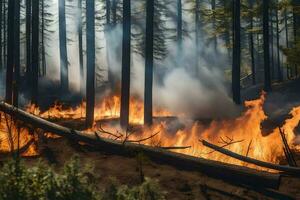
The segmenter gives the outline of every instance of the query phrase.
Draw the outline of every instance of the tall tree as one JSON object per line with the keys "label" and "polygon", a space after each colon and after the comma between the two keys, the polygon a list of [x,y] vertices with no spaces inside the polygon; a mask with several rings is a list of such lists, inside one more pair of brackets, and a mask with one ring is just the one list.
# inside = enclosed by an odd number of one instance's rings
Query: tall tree
{"label": "tall tree", "polygon": [[86,94],[86,124],[87,128],[91,128],[93,125],[94,121],[94,117],[95,95],[95,1],[93,0],[87,0],[86,3],[86,33],[87,55],[87,73]]}
{"label": "tall tree", "polygon": [[130,93],[130,82],[131,54],[131,5],[130,0],[124,0],[123,5],[123,34],[122,55],[122,71],[121,100],[120,121],[120,123],[123,128],[127,128],[129,123],[129,115]]}
{"label": "tall tree", "polygon": [[41,75],[44,76],[46,75],[46,60],[45,43],[45,0],[41,0],[41,19],[42,17],[41,22],[41,57],[42,63],[41,61],[42,66]]}
{"label": "tall tree", "polygon": [[3,25],[2,27],[3,23],[3,4],[4,4],[3,0],[0,0],[0,76],[4,67],[3,64],[3,36],[2,38],[3,32]]}
{"label": "tall tree", "polygon": [[15,0],[15,29],[14,34],[15,40],[14,38],[15,43],[14,48],[15,46],[14,53],[15,64],[14,67],[14,72],[13,91],[13,105],[16,107],[18,107],[18,102],[20,79],[20,0]]}
{"label": "tall tree", "polygon": [[270,64],[270,50],[269,43],[270,45],[269,32],[269,0],[263,0],[263,37],[264,45],[263,43],[264,55],[264,76],[265,74],[264,83],[264,88],[266,92],[272,91],[271,90],[271,83]]}
{"label": "tall tree", "polygon": [[233,39],[233,56],[232,75],[232,84],[233,100],[236,104],[240,104],[241,103],[240,90],[240,75],[241,55],[241,36],[240,31],[241,27],[240,16],[240,9],[241,5],[240,4],[240,0],[234,0],[233,11],[233,25]]}
{"label": "tall tree", "polygon": [[183,28],[182,11],[182,0],[177,0],[177,41],[178,47],[177,52],[179,57],[181,56],[183,35]]}
{"label": "tall tree", "polygon": [[280,60],[280,38],[279,21],[279,0],[277,0],[276,8],[275,12],[276,11],[276,39],[277,49],[276,47],[277,51],[277,68],[278,80],[281,81],[283,80],[283,78]]}
{"label": "tall tree", "polygon": [[10,0],[8,3],[8,22],[7,20],[8,26],[8,36],[7,43],[8,41],[7,50],[7,63],[6,82],[6,94],[5,101],[10,104],[14,103],[13,102],[13,81],[14,77],[13,75],[15,64],[15,4],[15,0]]}
{"label": "tall tree", "polygon": [[67,50],[66,23],[66,16],[65,12],[66,8],[65,4],[65,0],[59,0],[59,32],[60,52],[60,62],[61,86],[61,92],[67,92],[68,90],[69,85],[68,68],[68,57]]}
{"label": "tall tree", "polygon": [[153,99],[152,95],[153,83],[153,69],[154,59],[153,53],[154,25],[154,0],[149,0],[147,1],[146,10],[146,36],[145,57],[145,80],[144,101],[144,121],[145,125],[152,125],[153,121],[153,107],[152,103]]}
{"label": "tall tree", "polygon": [[30,0],[26,0],[26,74],[27,80],[30,86],[31,84],[32,86],[32,75],[31,58],[31,44],[32,46],[31,39],[31,30],[32,22],[31,24],[32,18],[32,1]]}
{"label": "tall tree", "polygon": [[248,3],[249,3],[250,15],[250,25],[249,30],[250,28],[249,37],[249,46],[250,50],[251,64],[252,80],[252,84],[255,85],[256,83],[256,68],[255,63],[254,48],[254,44],[253,27],[254,29],[253,23],[254,19],[253,10],[253,0],[249,0]]}
{"label": "tall tree", "polygon": [[39,70],[39,45],[40,47],[39,38],[39,30],[40,32],[39,25],[39,0],[35,0],[33,1],[32,2],[32,51],[31,55],[33,57],[31,58],[32,64],[32,86],[31,99],[32,103],[37,104],[38,102],[38,90]]}
{"label": "tall tree", "polygon": [[84,77],[83,59],[83,32],[82,27],[83,29],[82,14],[82,0],[77,0],[78,2],[78,28],[78,41],[79,49],[78,47],[79,53],[79,61],[80,79],[80,88],[81,94],[83,94],[84,86],[84,81],[83,83]]}

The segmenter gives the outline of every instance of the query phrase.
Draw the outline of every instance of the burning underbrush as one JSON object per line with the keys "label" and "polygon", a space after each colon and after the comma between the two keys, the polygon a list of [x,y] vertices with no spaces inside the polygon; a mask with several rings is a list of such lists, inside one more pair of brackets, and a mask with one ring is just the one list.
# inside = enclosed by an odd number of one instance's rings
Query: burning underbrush
{"label": "burning underbrush", "polygon": [[[193,156],[205,158],[238,165],[253,167],[243,162],[216,152],[202,145],[201,140],[205,140],[227,149],[238,154],[264,161],[278,164],[282,159],[285,154],[279,128],[275,129],[269,134],[265,135],[262,130],[262,124],[267,118],[263,108],[265,100],[264,92],[259,99],[245,102],[246,111],[237,119],[219,120],[212,121],[209,125],[200,122],[186,123],[182,126],[175,127],[174,123],[170,123],[164,120],[157,122],[151,127],[144,127],[140,126],[143,122],[143,107],[141,101],[132,98],[130,105],[130,123],[136,125],[124,132],[117,125],[95,123],[95,127],[86,131],[96,133],[98,136],[126,142],[130,142],[143,144],[166,149]],[[37,141],[36,140],[29,128],[18,128],[6,115],[2,114],[0,127],[1,139],[0,148],[2,152],[7,152],[15,150],[19,141],[19,146],[23,147],[31,141]],[[34,106],[28,106],[27,111],[46,119],[82,119],[85,115],[85,103],[73,109],[72,108],[64,109],[61,105],[57,104],[44,113]],[[294,132],[300,121],[300,106],[292,109],[290,113],[290,118],[286,119],[280,128],[284,132],[287,143],[294,150],[299,150],[300,148],[295,142],[297,137]],[[106,99],[95,108],[95,120],[119,118],[120,100],[118,96],[113,96]],[[25,156],[37,154],[35,142],[33,142],[29,149],[22,154]],[[170,112],[162,110],[155,110],[155,116],[162,117],[171,116]],[[20,134],[20,140],[17,139]]]}

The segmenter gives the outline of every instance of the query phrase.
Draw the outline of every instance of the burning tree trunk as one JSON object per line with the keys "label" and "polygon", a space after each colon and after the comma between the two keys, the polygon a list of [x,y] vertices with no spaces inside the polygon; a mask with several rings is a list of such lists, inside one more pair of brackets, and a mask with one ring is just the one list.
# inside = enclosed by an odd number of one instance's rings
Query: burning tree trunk
{"label": "burning tree trunk", "polygon": [[152,99],[153,79],[153,59],[153,51],[154,27],[154,0],[149,0],[148,2],[147,0],[146,17],[146,34],[145,65],[145,75],[144,106],[144,123],[147,125],[152,125],[153,121]]}
{"label": "burning tree trunk", "polygon": [[130,57],[131,55],[131,9],[130,0],[125,0],[123,3],[123,35],[122,66],[122,75],[121,102],[120,119],[120,123],[123,128],[127,128],[128,127],[129,119],[129,115],[130,93],[130,69],[131,61]]}
{"label": "burning tree trunk", "polygon": [[264,83],[265,91],[267,92],[271,90],[271,83],[270,64],[270,59],[269,36],[269,0],[263,0],[263,38],[264,42],[263,46],[264,52],[264,70],[265,78]]}
{"label": "burning tree trunk", "polygon": [[233,8],[233,14],[234,12],[233,18],[234,22],[233,29],[233,56],[232,75],[232,85],[233,99],[236,104],[240,104],[241,103],[240,94],[240,74],[241,54],[241,50],[240,25],[241,27],[240,20],[240,0],[236,0],[232,3],[234,3]]}
{"label": "burning tree trunk", "polygon": [[36,0],[32,2],[32,54],[31,52],[32,58],[32,65],[31,63],[32,69],[32,90],[31,97],[32,103],[37,104],[38,100],[38,89],[39,69],[39,29],[39,0]]}
{"label": "burning tree trunk", "polygon": [[91,128],[93,125],[94,121],[94,117],[95,95],[95,1],[93,0],[87,0],[86,3],[86,26],[87,32],[86,36],[87,52],[87,73],[86,94],[86,104],[87,102],[86,111],[86,124],[87,128]]}
{"label": "burning tree trunk", "polygon": [[60,54],[60,62],[61,86],[61,92],[63,92],[63,93],[68,91],[69,78],[68,77],[68,64],[67,47],[66,28],[66,24],[65,5],[65,0],[59,0],[59,34]]}

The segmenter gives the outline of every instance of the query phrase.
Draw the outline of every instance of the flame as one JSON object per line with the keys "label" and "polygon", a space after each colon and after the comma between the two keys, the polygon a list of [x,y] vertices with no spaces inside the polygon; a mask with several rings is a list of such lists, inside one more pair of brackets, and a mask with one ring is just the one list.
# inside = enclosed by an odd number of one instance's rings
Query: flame
{"label": "flame", "polygon": [[0,152],[6,154],[12,152],[16,152],[19,146],[20,149],[30,143],[34,143],[30,145],[29,145],[27,149],[23,152],[20,154],[24,157],[30,157],[38,155],[38,154],[34,141],[38,140],[31,134],[27,128],[23,128],[20,126],[18,126],[16,122],[9,116],[1,112],[0,113]]}
{"label": "flame", "polygon": [[[43,118],[53,119],[77,119],[84,118],[86,114],[86,103],[82,102],[80,105],[75,108],[64,108],[62,104],[57,103],[45,112],[41,112],[37,106],[33,105],[29,105],[26,110],[30,113],[37,115]],[[120,114],[121,101],[119,96],[115,95],[105,97],[103,101],[95,106],[95,117],[94,115],[95,121],[104,119],[119,118]],[[129,120],[131,124],[143,124],[144,122],[143,115],[144,111],[143,105],[138,98],[132,97],[130,100],[130,115]],[[154,110],[154,116],[169,116],[172,114],[165,110],[159,109]]]}
{"label": "flame", "polygon": [[[189,148],[179,148],[173,151],[185,154],[228,163],[261,169],[217,152],[214,152],[201,144],[200,140],[204,139],[212,143],[216,144],[236,153],[260,160],[273,163],[279,163],[284,155],[282,139],[278,128],[273,130],[270,134],[266,135],[262,129],[262,122],[268,118],[263,108],[265,101],[265,93],[263,92],[259,99],[245,102],[245,111],[238,117],[234,119],[220,120],[214,120],[209,125],[199,122],[185,123],[183,128],[178,130],[165,121],[157,122],[151,127],[138,128],[134,131],[121,134],[122,130],[118,127],[106,124],[103,128],[107,131],[114,134],[101,134],[101,137],[116,139],[114,135],[119,135],[118,140],[124,140],[136,142],[147,145],[159,147],[191,147]],[[40,109],[33,105],[27,106],[27,111],[44,118],[75,119],[84,118],[86,105],[83,103],[75,108],[65,108],[61,105],[57,103],[46,112],[41,112]],[[104,98],[102,102],[95,107],[95,121],[103,119],[114,118],[118,118],[120,114],[120,98],[116,95]],[[298,126],[300,119],[300,106],[292,109],[290,113],[290,118],[286,119],[281,128],[285,133],[287,141],[291,148],[296,150],[300,150],[299,146],[295,145],[295,138],[294,129]],[[137,98],[132,98],[130,102],[130,120],[131,124],[143,124],[143,103]],[[155,110],[155,116],[171,116],[170,112],[163,110]],[[26,134],[22,133],[22,144],[24,144],[32,138],[29,133],[24,130]],[[1,135],[3,135],[6,130],[2,119],[1,122]],[[0,149],[8,151],[10,147],[1,143]],[[102,128],[96,125],[88,131],[96,131]],[[34,155],[35,151],[29,150]],[[14,135],[17,130],[14,128]],[[149,138],[146,140],[142,139]]]}

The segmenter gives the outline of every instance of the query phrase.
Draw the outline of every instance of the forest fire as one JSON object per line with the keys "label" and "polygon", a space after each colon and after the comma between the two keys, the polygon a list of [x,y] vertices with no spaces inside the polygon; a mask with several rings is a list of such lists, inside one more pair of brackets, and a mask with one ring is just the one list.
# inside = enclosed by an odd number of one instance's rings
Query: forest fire
{"label": "forest fire", "polygon": [[[190,125],[185,124],[184,128],[169,131],[173,128],[165,121],[157,122],[151,127],[138,128],[133,131],[130,130],[124,135],[119,127],[108,125],[100,126],[95,124],[94,128],[87,131],[91,132],[100,131],[102,137],[123,141],[139,143],[156,147],[170,149],[177,152],[198,157],[206,158],[228,163],[258,168],[237,160],[213,151],[202,145],[200,140],[205,140],[218,145],[241,155],[272,163],[278,163],[284,154],[282,140],[278,129],[273,130],[271,134],[264,136],[261,126],[262,122],[267,119],[263,107],[265,100],[264,92],[259,99],[245,102],[246,111],[239,118],[227,120],[213,121],[207,126],[200,122],[195,122]],[[74,109],[65,109],[60,105],[57,104],[44,113],[40,112],[39,109],[33,106],[28,106],[27,111],[44,118],[77,119],[84,117],[85,107],[84,103]],[[18,128],[2,113],[1,122],[1,152],[8,152],[17,147]],[[95,110],[95,121],[103,119],[114,118],[119,118],[120,101],[117,95],[104,100]],[[294,149],[300,148],[294,144],[295,137],[294,130],[298,125],[300,120],[300,106],[295,108],[290,112],[291,118],[287,119],[281,128],[285,133],[288,144]],[[136,100],[132,100],[131,105],[130,120],[132,124],[143,124],[142,110],[143,108],[141,101]],[[24,146],[35,139],[27,129],[22,128],[20,131],[20,147]],[[21,154],[24,156],[36,156],[35,145],[30,145],[30,148],[25,152]],[[170,112],[164,111],[156,111],[155,116],[171,116]],[[2,142],[4,141],[14,141],[12,142]]]}

